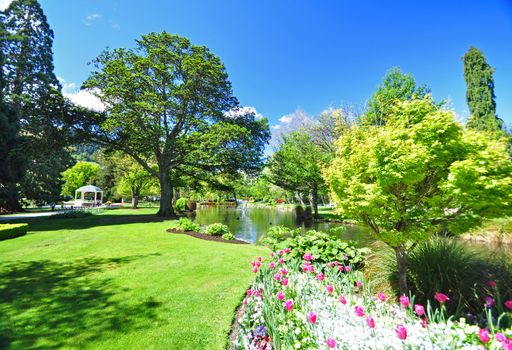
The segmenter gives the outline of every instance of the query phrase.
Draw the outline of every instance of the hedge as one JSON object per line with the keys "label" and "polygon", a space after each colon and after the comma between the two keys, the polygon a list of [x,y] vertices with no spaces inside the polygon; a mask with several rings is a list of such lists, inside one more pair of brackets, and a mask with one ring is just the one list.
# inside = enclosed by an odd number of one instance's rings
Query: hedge
{"label": "hedge", "polygon": [[28,224],[24,223],[19,223],[21,224],[0,224],[0,241],[9,239],[25,235],[27,232],[28,228]]}

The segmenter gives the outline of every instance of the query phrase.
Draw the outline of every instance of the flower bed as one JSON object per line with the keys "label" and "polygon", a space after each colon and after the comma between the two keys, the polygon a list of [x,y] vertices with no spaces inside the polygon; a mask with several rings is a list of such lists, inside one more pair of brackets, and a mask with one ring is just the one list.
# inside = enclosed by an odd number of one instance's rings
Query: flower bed
{"label": "flower bed", "polygon": [[[302,261],[291,259],[283,250],[267,259],[259,258],[251,263],[256,278],[243,301],[244,312],[239,319],[239,334],[233,345],[235,349],[426,349],[512,349],[512,329],[510,325],[512,301],[507,301],[499,307],[505,312],[493,320],[491,308],[497,305],[489,305],[484,314],[489,316],[490,321],[483,327],[469,324],[465,319],[453,320],[445,317],[444,304],[448,302],[450,297],[438,292],[435,296],[437,308],[414,304],[413,298],[401,297],[399,305],[381,293],[373,293],[367,286],[361,274],[352,267],[333,262],[326,264],[315,263],[312,254],[305,254]],[[502,326],[508,322],[508,329]]]}

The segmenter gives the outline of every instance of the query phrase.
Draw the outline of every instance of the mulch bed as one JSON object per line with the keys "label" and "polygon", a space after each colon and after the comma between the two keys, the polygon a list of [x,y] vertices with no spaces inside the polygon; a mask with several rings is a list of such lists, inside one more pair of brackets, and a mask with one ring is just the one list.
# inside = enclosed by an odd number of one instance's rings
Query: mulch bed
{"label": "mulch bed", "polygon": [[211,241],[215,241],[224,243],[239,244],[248,244],[250,243],[244,241],[235,239],[236,240],[224,240],[222,237],[218,236],[214,236],[201,233],[192,231],[184,231],[173,228],[167,230],[167,232],[173,233],[176,234],[184,234],[200,239]]}

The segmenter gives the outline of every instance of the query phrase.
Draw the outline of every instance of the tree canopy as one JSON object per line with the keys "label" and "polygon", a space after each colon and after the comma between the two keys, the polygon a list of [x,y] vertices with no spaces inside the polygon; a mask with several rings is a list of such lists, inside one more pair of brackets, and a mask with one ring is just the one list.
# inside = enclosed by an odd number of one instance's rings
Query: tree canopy
{"label": "tree canopy", "polygon": [[[238,102],[233,95],[227,73],[220,59],[203,46],[193,46],[188,39],[163,32],[143,35],[134,49],[121,49],[106,50],[94,60],[95,70],[84,83],[83,87],[95,93],[105,105],[105,112],[74,122],[74,127],[89,136],[90,140],[112,149],[117,149],[131,156],[148,172],[159,179],[161,191],[159,216],[173,215],[172,201],[173,181],[183,175],[233,173],[242,170],[250,172],[261,168],[263,149],[269,138],[267,119],[258,119],[254,113],[237,113]],[[159,170],[150,166],[155,162]]]}
{"label": "tree canopy", "polygon": [[438,107],[428,98],[398,102],[388,115],[386,125],[379,127],[353,125],[337,143],[338,154],[324,174],[337,205],[343,214],[359,220],[367,225],[377,237],[395,249],[400,272],[400,293],[407,293],[404,256],[410,244],[427,238],[442,225],[456,231],[474,226],[485,217],[492,217],[510,213],[512,209],[512,164],[506,151],[505,139],[491,139],[487,134],[474,131],[464,132],[462,127],[455,121],[453,112]]}
{"label": "tree canopy", "polygon": [[488,63],[482,51],[474,47],[470,48],[463,57],[464,69],[464,77],[467,87],[466,94],[466,98],[470,111],[470,116],[467,123],[468,127],[478,130],[489,131],[502,131],[503,121],[496,116],[496,106],[494,88],[494,81],[493,74],[495,70]]}
{"label": "tree canopy", "polygon": [[64,182],[62,189],[62,194],[66,196],[74,196],[76,189],[83,186],[92,184],[100,168],[98,164],[90,162],[82,162],[78,162],[72,167],[63,172],[62,175]]}

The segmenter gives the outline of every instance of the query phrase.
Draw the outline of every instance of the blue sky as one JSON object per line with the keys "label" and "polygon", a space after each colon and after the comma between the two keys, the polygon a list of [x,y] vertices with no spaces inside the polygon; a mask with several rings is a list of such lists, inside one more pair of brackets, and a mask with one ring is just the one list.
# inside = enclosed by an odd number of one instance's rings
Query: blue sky
{"label": "blue sky", "polygon": [[512,124],[512,0],[456,1],[398,1],[326,0],[322,1],[280,0],[153,1],[117,0],[40,0],[55,35],[54,48],[56,74],[66,81],[66,92],[73,95],[88,75],[91,67],[87,65],[103,48],[132,47],[136,38],[151,31],[166,31],[188,37],[195,44],[208,46],[226,65],[235,93],[242,105],[255,107],[258,112],[268,117],[274,126],[290,120],[298,108],[310,115],[316,115],[326,108],[346,104],[362,104],[371,96],[388,68],[398,66],[414,75],[418,82],[429,84],[436,99],[449,99],[453,108],[462,117],[468,116],[461,58],[470,45],[480,48],[495,69],[495,89],[498,113],[508,124]]}

